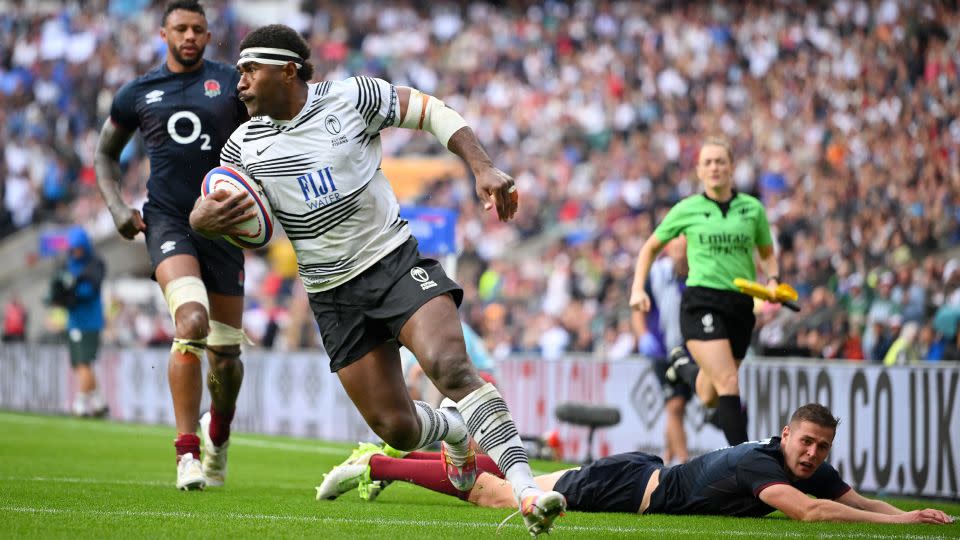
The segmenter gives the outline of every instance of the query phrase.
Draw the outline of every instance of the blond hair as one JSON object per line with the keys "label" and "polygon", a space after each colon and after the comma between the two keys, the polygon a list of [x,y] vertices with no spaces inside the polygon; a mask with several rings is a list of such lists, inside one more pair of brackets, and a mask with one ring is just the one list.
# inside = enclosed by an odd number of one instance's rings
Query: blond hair
{"label": "blond hair", "polygon": [[732,146],[729,140],[725,137],[712,135],[713,136],[706,136],[701,145],[700,150],[709,145],[719,146],[725,149],[728,155],[728,157],[731,163],[733,162],[733,155]]}

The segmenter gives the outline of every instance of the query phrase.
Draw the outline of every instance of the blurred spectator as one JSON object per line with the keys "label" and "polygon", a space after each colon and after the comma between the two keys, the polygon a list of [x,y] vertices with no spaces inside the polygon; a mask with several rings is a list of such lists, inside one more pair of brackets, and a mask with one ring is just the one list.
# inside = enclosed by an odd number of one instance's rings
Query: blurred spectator
{"label": "blurred spectator", "polygon": [[918,339],[919,328],[916,322],[907,322],[903,327],[898,338],[893,342],[883,358],[883,364],[887,366],[910,364],[920,362],[921,356],[920,343]]}
{"label": "blurred spectator", "polygon": [[70,361],[76,382],[75,398],[72,409],[73,415],[103,417],[109,412],[106,403],[98,388],[93,366],[97,358],[104,321],[101,287],[106,273],[104,262],[95,252],[86,231],[81,227],[74,227],[67,232],[67,244],[68,250],[65,262],[56,274],[51,286],[50,303],[66,308],[68,315],[66,330],[69,344]]}
{"label": "blurred spectator", "polygon": [[28,318],[28,313],[26,308],[17,295],[13,295],[8,301],[3,312],[3,329],[2,342],[7,343],[22,342],[26,340],[26,333]]}
{"label": "blurred spectator", "polygon": [[[626,316],[630,274],[617,269],[619,257],[633,258],[667,207],[695,189],[691,173],[697,141],[714,132],[731,138],[740,160],[733,175],[739,189],[762,197],[781,252],[781,279],[796,286],[804,305],[822,285],[835,295],[825,305],[841,305],[845,313],[812,326],[787,312],[762,315],[760,345],[829,356],[854,345],[856,328],[864,328],[862,351],[871,354],[892,311],[921,324],[931,321],[946,344],[945,357],[956,358],[958,263],[946,268],[941,251],[960,245],[960,19],[956,2],[747,3],[722,0],[708,3],[614,2],[485,4],[439,1],[422,10],[412,1],[305,4],[290,14],[310,41],[318,79],[362,73],[420,87],[462,111],[500,168],[514,175],[524,198],[514,227],[505,227],[478,208],[469,178],[448,178],[418,195],[423,203],[459,207],[459,241],[470,267],[461,279],[468,295],[460,313],[488,340],[495,356],[542,348],[555,358],[574,351],[606,351]],[[118,86],[159,63],[163,51],[153,34],[161,7],[137,0],[137,7],[92,14],[72,3],[14,7],[0,14],[0,177],[0,236],[41,220],[95,224],[106,212],[92,185],[93,144]],[[207,56],[233,62],[237,43],[250,27],[242,16],[253,12],[245,2],[217,2],[208,11],[211,29],[224,39]],[[133,140],[123,154],[125,200],[142,198],[145,158],[142,143]],[[383,153],[441,151],[423,135],[399,130],[383,134]],[[896,274],[887,297],[872,278],[882,267]],[[563,313],[571,302],[586,321],[570,326]],[[486,308],[495,303],[501,323],[487,330]],[[263,293],[281,296],[288,292],[282,284]],[[277,301],[279,329],[287,305]],[[868,319],[875,296],[882,299]]]}

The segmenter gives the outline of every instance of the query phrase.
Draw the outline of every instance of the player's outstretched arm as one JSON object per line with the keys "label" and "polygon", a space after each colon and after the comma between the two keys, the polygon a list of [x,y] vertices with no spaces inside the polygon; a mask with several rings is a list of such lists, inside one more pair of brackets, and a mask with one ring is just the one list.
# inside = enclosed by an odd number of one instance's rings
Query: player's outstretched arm
{"label": "player's outstretched arm", "polygon": [[905,512],[888,503],[878,500],[867,498],[863,496],[851,488],[843,495],[835,500],[850,507],[889,515],[897,515],[904,514]]}
{"label": "player's outstretched arm", "polygon": [[132,136],[132,133],[114,124],[112,120],[108,118],[104,124],[100,134],[95,155],[95,168],[98,187],[112,217],[118,231],[125,239],[132,239],[139,233],[146,230],[146,226],[139,211],[131,208],[123,201],[120,188],[121,173],[119,158],[123,149]]}
{"label": "player's outstretched arm", "polygon": [[776,484],[765,488],[759,494],[759,498],[765,503],[781,511],[793,520],[808,521],[863,522],[897,524],[912,523],[945,524],[954,522],[951,518],[939,510],[929,509],[913,511],[894,515],[852,507],[839,502],[827,499],[812,499],[792,486],[785,484]]}
{"label": "player's outstretched arm", "polygon": [[519,204],[519,195],[512,177],[495,167],[473,131],[460,114],[444,104],[441,100],[408,87],[397,86],[397,94],[400,107],[397,126],[410,129],[418,129],[430,132],[449,150],[465,161],[476,178],[476,191],[486,210],[496,207],[500,221],[507,221],[515,215]]}

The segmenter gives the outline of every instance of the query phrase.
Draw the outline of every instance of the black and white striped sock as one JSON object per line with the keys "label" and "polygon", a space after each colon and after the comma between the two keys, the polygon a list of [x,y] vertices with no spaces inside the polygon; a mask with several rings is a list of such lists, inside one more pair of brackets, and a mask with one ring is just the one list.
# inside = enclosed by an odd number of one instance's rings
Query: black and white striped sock
{"label": "black and white striped sock", "polygon": [[420,439],[417,448],[422,448],[441,440],[465,449],[468,439],[467,427],[463,420],[458,412],[434,409],[427,403],[420,401],[414,401],[416,413],[420,421],[421,430]]}
{"label": "black and white striped sock", "polygon": [[471,435],[485,453],[492,457],[513,487],[514,493],[518,500],[522,498],[523,493],[530,489],[538,491],[529,466],[527,455],[506,403],[496,388],[492,384],[488,383],[462,399],[457,405]]}

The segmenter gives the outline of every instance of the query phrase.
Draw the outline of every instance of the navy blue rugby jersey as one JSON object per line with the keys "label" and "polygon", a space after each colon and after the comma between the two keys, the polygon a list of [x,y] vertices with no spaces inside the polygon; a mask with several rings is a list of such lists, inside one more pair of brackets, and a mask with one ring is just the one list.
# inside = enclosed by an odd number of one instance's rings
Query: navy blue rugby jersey
{"label": "navy blue rugby jersey", "polygon": [[649,513],[719,515],[750,517],[757,517],[772,513],[774,509],[759,499],[759,493],[768,486],[776,484],[789,484],[804,493],[820,498],[835,499],[845,494],[850,488],[831,465],[825,462],[806,480],[793,480],[788,477],[780,444],[780,436],[761,441],[746,442],[733,447],[723,448],[700,456],[687,463],[664,469],[661,473],[659,487],[652,493]]}
{"label": "navy blue rugby jersey", "polygon": [[194,72],[172,73],[164,63],[122,87],[114,98],[109,118],[118,126],[131,132],[141,129],[150,163],[150,176],[147,183],[148,195],[147,206],[186,218],[200,192],[201,181],[206,172],[220,164],[219,154],[232,132],[247,119],[246,109],[237,97],[236,88],[240,75],[234,66],[204,59],[202,68]]}

